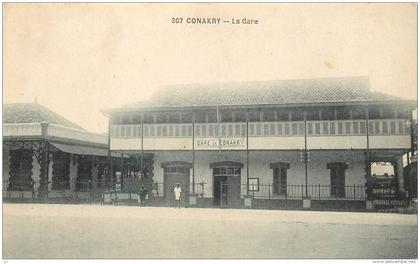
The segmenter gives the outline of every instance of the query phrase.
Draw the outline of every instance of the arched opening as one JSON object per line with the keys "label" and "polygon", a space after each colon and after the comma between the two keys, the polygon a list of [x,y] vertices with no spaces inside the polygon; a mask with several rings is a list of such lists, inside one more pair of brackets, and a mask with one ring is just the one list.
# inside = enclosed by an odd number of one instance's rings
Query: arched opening
{"label": "arched opening", "polygon": [[181,201],[185,201],[188,205],[189,198],[190,180],[190,170],[192,167],[192,163],[181,161],[171,161],[167,162],[161,163],[161,167],[164,171],[164,199],[166,204],[171,205],[174,203],[175,196],[173,191],[177,183],[179,183],[182,190]]}
{"label": "arched opening", "polygon": [[226,206],[235,207],[240,207],[241,179],[241,169],[243,168],[243,164],[238,162],[225,161],[223,162],[219,162],[211,163],[209,168],[213,170],[213,199],[214,205]]}

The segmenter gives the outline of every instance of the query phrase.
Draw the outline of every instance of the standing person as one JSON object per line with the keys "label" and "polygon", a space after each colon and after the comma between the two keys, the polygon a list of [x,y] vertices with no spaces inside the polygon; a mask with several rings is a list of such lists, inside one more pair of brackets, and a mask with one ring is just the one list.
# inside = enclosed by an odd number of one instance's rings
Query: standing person
{"label": "standing person", "polygon": [[180,207],[181,196],[182,190],[179,183],[177,183],[174,189],[175,201],[175,207],[179,206],[177,207],[181,208]]}
{"label": "standing person", "polygon": [[142,184],[141,184],[139,192],[139,201],[141,205],[143,205],[145,200],[145,197],[147,193],[147,191],[144,185]]}

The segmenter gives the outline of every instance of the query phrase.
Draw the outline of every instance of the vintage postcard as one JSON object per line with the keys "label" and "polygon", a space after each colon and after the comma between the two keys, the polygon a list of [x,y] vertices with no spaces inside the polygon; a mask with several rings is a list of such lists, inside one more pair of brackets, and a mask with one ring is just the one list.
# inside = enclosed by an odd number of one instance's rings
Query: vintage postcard
{"label": "vintage postcard", "polygon": [[307,259],[362,259],[372,261],[402,260],[412,264],[418,259],[417,186],[417,12],[417,3],[11,3],[3,3],[3,114],[2,175],[3,259]]}

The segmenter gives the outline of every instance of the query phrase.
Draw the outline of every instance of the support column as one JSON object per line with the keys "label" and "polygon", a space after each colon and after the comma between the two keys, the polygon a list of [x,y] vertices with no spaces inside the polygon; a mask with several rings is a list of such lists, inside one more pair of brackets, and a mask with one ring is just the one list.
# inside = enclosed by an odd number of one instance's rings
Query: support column
{"label": "support column", "polygon": [[91,181],[92,179],[92,184],[91,188],[95,190],[97,189],[98,175],[98,157],[92,156],[91,170],[92,174]]}
{"label": "support column", "polygon": [[[77,162],[73,162],[74,158],[73,156],[70,160],[70,169],[69,167],[70,175],[69,173],[70,181],[70,190],[73,192],[77,191],[76,190],[76,184],[78,173],[78,164]],[[72,156],[74,155],[73,153]]]}
{"label": "support column", "polygon": [[398,189],[399,193],[404,194],[405,194],[404,185],[404,181],[403,164],[403,157],[401,156],[397,156],[395,159],[396,169],[396,173],[398,184]]}

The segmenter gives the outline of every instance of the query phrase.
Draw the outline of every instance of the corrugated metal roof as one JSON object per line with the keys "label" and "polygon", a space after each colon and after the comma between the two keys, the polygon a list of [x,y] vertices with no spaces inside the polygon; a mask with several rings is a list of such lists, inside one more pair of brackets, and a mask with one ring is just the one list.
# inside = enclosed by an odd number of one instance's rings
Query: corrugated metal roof
{"label": "corrugated metal roof", "polygon": [[333,78],[271,81],[247,82],[229,83],[195,84],[166,86],[156,92],[148,101],[122,107],[119,109],[130,108],[150,108],[173,107],[213,106],[218,105],[223,106],[246,105],[266,105],[316,103],[362,102],[402,100],[398,97],[377,92],[371,92],[368,77],[349,77],[347,78]]}
{"label": "corrugated metal roof", "polygon": [[78,129],[85,130],[85,129],[70,121],[60,115],[37,103],[13,103],[11,104],[4,104],[3,109],[3,123],[37,123],[46,122],[50,123]]}

